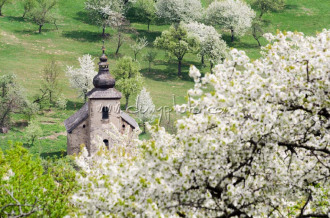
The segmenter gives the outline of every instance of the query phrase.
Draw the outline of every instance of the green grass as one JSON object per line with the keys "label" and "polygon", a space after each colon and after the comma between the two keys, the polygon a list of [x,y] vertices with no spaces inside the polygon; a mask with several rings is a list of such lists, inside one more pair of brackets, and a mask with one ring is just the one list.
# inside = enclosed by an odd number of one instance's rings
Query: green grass
{"label": "green grass", "polygon": [[[44,26],[42,35],[37,33],[38,27],[27,20],[21,18],[23,10],[19,4],[6,5],[3,9],[4,16],[0,18],[0,75],[8,73],[15,73],[19,81],[27,91],[27,94],[31,97],[38,92],[41,79],[41,72],[47,60],[52,58],[58,61],[62,70],[60,82],[62,90],[72,106],[76,101],[82,103],[82,99],[78,99],[76,91],[71,88],[64,72],[67,65],[78,65],[77,58],[87,53],[96,58],[95,63],[100,55],[102,43],[101,29],[91,24],[84,9],[83,0],[61,0],[57,9],[58,15],[57,23],[59,28],[57,31],[54,25],[48,24]],[[190,64],[194,64],[205,73],[209,70],[209,66],[202,68],[199,58],[192,54],[185,55],[183,69],[184,75],[181,79],[176,76],[177,64],[174,59],[166,60],[164,51],[158,50],[156,61],[152,68],[152,72],[148,73],[147,63],[141,60],[147,49],[153,49],[152,42],[161,32],[169,27],[168,25],[151,25],[151,31],[147,32],[147,25],[140,23],[132,23],[132,27],[136,28],[138,35],[126,35],[126,41],[120,51],[120,55],[134,56],[129,46],[136,37],[146,36],[150,43],[148,47],[138,57],[141,67],[141,71],[145,78],[145,87],[150,91],[157,108],[164,106],[172,106],[173,96],[175,96],[176,103],[185,103],[186,90],[193,87],[193,82],[187,75]],[[283,11],[265,14],[263,18],[265,22],[264,31],[274,33],[278,30],[300,31],[308,35],[313,35],[324,28],[330,29],[330,7],[329,0],[287,0],[287,5]],[[75,112],[78,108],[74,109],[71,105],[67,111],[60,111],[50,114],[39,114],[38,120],[56,119],[56,124],[43,124],[44,137],[53,135],[57,132],[65,132],[63,120]],[[232,43],[229,42],[229,33],[219,30],[230,47],[234,47],[244,50],[253,59],[260,57],[260,49],[252,36],[248,34]],[[38,145],[33,146],[30,150],[41,155],[55,153],[66,149],[66,136],[59,136],[56,140],[41,139]],[[24,141],[24,127],[14,127],[8,135],[0,134],[0,147],[6,147],[6,140]],[[105,41],[110,64],[110,69],[114,69],[117,58],[113,55],[116,45],[113,30],[107,29],[111,37]],[[203,0],[202,3],[205,8],[212,0]],[[134,104],[135,96],[131,96],[130,104]],[[267,41],[261,39],[263,46]],[[145,134],[142,138],[147,138]]]}

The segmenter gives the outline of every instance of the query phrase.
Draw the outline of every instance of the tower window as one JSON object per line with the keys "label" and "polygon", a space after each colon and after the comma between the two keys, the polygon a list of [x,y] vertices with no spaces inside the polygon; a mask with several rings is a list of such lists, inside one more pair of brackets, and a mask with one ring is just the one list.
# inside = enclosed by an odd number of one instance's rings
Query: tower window
{"label": "tower window", "polygon": [[109,141],[106,139],[102,141],[104,142],[104,143],[108,150],[109,148]]}
{"label": "tower window", "polygon": [[85,126],[87,125],[83,125],[83,128],[87,127]]}
{"label": "tower window", "polygon": [[102,110],[102,119],[109,119],[109,108],[107,107],[103,107]]}

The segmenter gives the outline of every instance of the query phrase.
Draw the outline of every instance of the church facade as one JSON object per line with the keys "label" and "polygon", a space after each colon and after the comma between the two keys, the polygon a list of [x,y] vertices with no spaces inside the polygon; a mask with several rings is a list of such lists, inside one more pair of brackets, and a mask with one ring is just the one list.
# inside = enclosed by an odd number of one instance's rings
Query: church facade
{"label": "church facade", "polygon": [[103,145],[109,148],[111,145],[112,141],[109,134],[113,129],[112,125],[114,125],[118,132],[123,134],[125,132],[131,133],[134,129],[138,129],[139,127],[136,121],[126,113],[120,110],[120,101],[122,94],[115,89],[115,80],[111,75],[109,71],[109,65],[107,56],[105,54],[105,49],[103,45],[103,53],[100,58],[98,74],[94,77],[93,82],[94,88],[87,94],[88,98],[88,102],[86,102],[80,110],[66,120],[64,122],[67,132],[67,155],[79,154],[81,145],[85,145],[90,155],[97,151],[97,143],[100,143],[99,139],[103,140]]}

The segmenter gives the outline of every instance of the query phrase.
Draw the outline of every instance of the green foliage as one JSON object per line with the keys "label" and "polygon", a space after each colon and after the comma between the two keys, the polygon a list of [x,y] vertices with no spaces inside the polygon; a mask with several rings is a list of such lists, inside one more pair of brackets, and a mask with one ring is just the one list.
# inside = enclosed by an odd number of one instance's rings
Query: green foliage
{"label": "green foliage", "polygon": [[283,10],[283,9],[285,5],[285,0],[254,0],[252,3],[253,6],[260,10],[260,18],[264,15],[262,14],[272,11],[276,11]]}
{"label": "green foliage", "polygon": [[148,50],[146,54],[143,57],[144,60],[148,62],[148,67],[149,65],[148,70],[150,73],[151,69],[151,63],[153,63],[157,56],[157,52],[153,50]]}
{"label": "green foliage", "polygon": [[0,0],[0,16],[4,15],[2,13],[2,9],[4,5],[9,3],[12,1],[10,0]]}
{"label": "green foliage", "polygon": [[19,111],[23,108],[25,103],[26,103],[26,99],[20,86],[15,80],[15,76],[11,74],[7,74],[7,75],[0,76],[0,128],[3,127],[9,127],[10,125],[10,121],[11,115],[15,112]]}
{"label": "green foliage", "polygon": [[57,107],[60,109],[65,110],[67,105],[67,100],[63,94],[62,94],[57,98],[56,102],[55,106],[56,104],[56,108]]}
{"label": "green foliage", "polygon": [[148,27],[148,32],[150,29],[150,25],[156,18],[156,14],[155,1],[153,0],[137,0],[137,1],[134,6],[135,10],[135,16],[137,17],[143,22],[147,23]]}
{"label": "green foliage", "polygon": [[34,145],[35,140],[39,138],[38,137],[42,136],[43,132],[41,128],[39,123],[35,120],[31,120],[33,121],[30,121],[28,127],[26,129],[26,133],[25,135],[30,145]]}
{"label": "green foliage", "polygon": [[26,15],[27,14],[31,11],[36,7],[36,0],[22,0],[22,2],[21,0],[24,11],[22,17],[24,18]]}
{"label": "green foliage", "polygon": [[24,216],[43,217],[62,217],[70,212],[69,197],[76,188],[74,171],[62,165],[57,166],[52,165],[45,171],[42,166],[40,159],[34,159],[30,153],[19,144],[12,145],[11,149],[7,150],[5,154],[0,150],[0,216],[15,216],[20,217]]}
{"label": "green foliage", "polygon": [[140,72],[140,67],[138,63],[133,61],[131,57],[124,56],[126,57],[121,58],[117,61],[115,70],[113,72],[114,75],[116,80],[116,86],[122,93],[125,97],[126,98],[126,102],[125,109],[127,108],[130,95],[134,93],[138,93],[141,90],[143,82]]}
{"label": "green foliage", "polygon": [[199,44],[197,39],[194,37],[189,36],[186,29],[180,24],[176,29],[173,24],[169,30],[163,31],[161,36],[156,38],[155,42],[154,43],[156,47],[162,48],[166,50],[172,54],[177,58],[178,62],[178,75],[181,76],[181,66],[183,58],[187,53],[192,52],[196,52]]}
{"label": "green foliage", "polygon": [[41,94],[36,101],[39,100],[40,106],[42,103],[43,100],[44,102],[47,98],[46,105],[48,102],[48,106],[51,107],[54,103],[59,98],[61,91],[59,88],[59,81],[60,69],[58,64],[55,60],[51,60],[46,63],[46,64],[43,70],[42,80],[41,89],[40,88]]}
{"label": "green foliage", "polygon": [[21,112],[25,115],[25,119],[27,119],[29,121],[38,113],[39,109],[39,105],[36,103],[32,103],[34,102],[27,101],[24,107],[23,106],[23,111]]}
{"label": "green foliage", "polygon": [[47,23],[55,23],[55,15],[53,12],[52,14],[53,10],[54,9],[58,2],[58,0],[35,0],[34,7],[32,8],[31,9],[28,15],[31,21],[39,26],[39,33],[41,33],[42,29],[43,26]]}

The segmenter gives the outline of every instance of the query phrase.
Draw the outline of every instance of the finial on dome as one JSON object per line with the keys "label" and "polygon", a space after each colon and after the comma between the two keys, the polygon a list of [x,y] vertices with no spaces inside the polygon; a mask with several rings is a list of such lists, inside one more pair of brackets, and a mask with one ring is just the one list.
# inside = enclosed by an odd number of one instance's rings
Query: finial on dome
{"label": "finial on dome", "polygon": [[103,39],[103,43],[102,50],[103,54],[105,54],[105,41]]}
{"label": "finial on dome", "polygon": [[98,74],[94,77],[93,82],[95,88],[100,88],[104,89],[113,88],[115,85],[115,79],[110,75],[109,70],[109,64],[107,61],[108,59],[106,55],[105,56],[105,51],[104,40],[103,42],[102,51],[102,55],[100,58],[99,66],[99,70]]}

